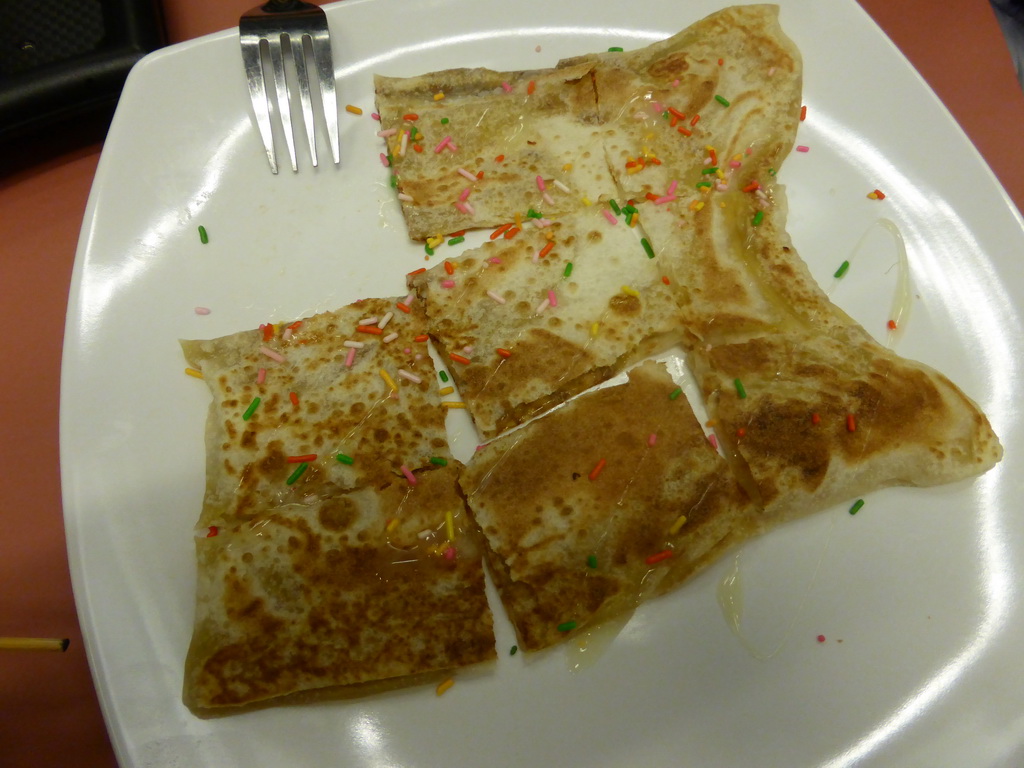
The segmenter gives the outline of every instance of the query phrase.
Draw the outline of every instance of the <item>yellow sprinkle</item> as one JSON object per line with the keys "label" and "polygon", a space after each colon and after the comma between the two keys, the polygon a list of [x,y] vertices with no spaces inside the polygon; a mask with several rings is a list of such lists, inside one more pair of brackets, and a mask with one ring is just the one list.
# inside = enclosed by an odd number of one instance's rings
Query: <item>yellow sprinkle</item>
{"label": "yellow sprinkle", "polygon": [[622,292],[628,295],[639,298],[640,295],[638,291],[630,286],[624,284],[621,288]]}
{"label": "yellow sprinkle", "polygon": [[700,211],[704,206],[704,202],[695,200],[691,202],[689,208],[694,211]]}
{"label": "yellow sprinkle", "polygon": [[633,213],[630,218],[629,223],[629,227],[635,227],[639,221],[638,213]]}
{"label": "yellow sprinkle", "polygon": [[521,230],[522,228],[522,218],[520,212],[516,212],[514,217],[515,227]]}
{"label": "yellow sprinkle", "polygon": [[446,511],[445,516],[446,533],[448,542],[453,543],[455,540],[455,528],[453,515],[451,511]]}
{"label": "yellow sprinkle", "polygon": [[201,379],[205,378],[202,372],[198,370],[192,368],[186,367],[184,370],[187,375],[197,378]]}
{"label": "yellow sprinkle", "polygon": [[450,677],[439,684],[436,689],[436,694],[439,696],[443,695],[446,692],[454,685],[454,679]]}
{"label": "yellow sprinkle", "polygon": [[445,98],[445,94],[443,92],[439,92],[435,94],[434,94],[433,98],[435,101],[439,101]]}
{"label": "yellow sprinkle", "polygon": [[397,527],[398,523],[398,518],[393,518],[386,524],[386,531],[391,532]]}
{"label": "yellow sprinkle", "polygon": [[392,377],[388,373],[385,369],[381,368],[379,372],[381,376],[387,384],[392,391],[397,390],[397,385]]}
{"label": "yellow sprinkle", "polygon": [[453,393],[455,388],[449,386],[439,390],[438,394],[441,396],[445,396]]}
{"label": "yellow sprinkle", "polygon": [[346,111],[356,115],[360,115],[364,112],[362,109],[356,106],[350,104],[346,106]]}
{"label": "yellow sprinkle", "polygon": [[686,515],[680,515],[670,528],[669,533],[673,535],[676,534],[687,521]]}
{"label": "yellow sprinkle", "polygon": [[717,175],[719,179],[725,179],[725,175],[723,170],[719,167],[716,172],[716,176]]}
{"label": "yellow sprinkle", "polygon": [[596,338],[599,332],[600,323],[596,322],[592,324],[590,330],[590,334],[591,338]]}
{"label": "yellow sprinkle", "polygon": [[437,247],[443,243],[445,239],[443,235],[436,235],[436,236],[428,238],[426,242],[429,247],[433,249]]}
{"label": "yellow sprinkle", "polygon": [[459,401],[442,401],[441,405],[450,409],[465,409],[467,405],[463,402]]}
{"label": "yellow sprinkle", "polygon": [[587,197],[582,197],[582,201],[586,206],[590,206],[592,205],[592,201]]}
{"label": "yellow sprinkle", "polygon": [[567,163],[563,165],[562,170],[565,171],[571,171],[573,166],[572,163]]}
{"label": "yellow sprinkle", "polygon": [[868,193],[867,196],[870,199],[875,200],[879,199],[877,193],[873,192]]}

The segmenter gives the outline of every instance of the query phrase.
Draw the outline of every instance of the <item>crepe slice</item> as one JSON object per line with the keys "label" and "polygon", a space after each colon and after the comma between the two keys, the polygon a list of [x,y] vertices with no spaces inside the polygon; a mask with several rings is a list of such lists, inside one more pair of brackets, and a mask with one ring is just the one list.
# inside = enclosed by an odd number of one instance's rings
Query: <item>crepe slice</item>
{"label": "crepe slice", "polygon": [[607,218],[595,205],[540,228],[529,225],[513,239],[498,238],[409,279],[425,305],[431,334],[446,360],[479,431],[487,439],[528,419],[638,362],[677,343],[680,325],[671,288],[665,284],[658,260],[650,258],[638,231],[617,218]]}
{"label": "crepe slice", "polygon": [[487,603],[480,547],[455,486],[455,464],[419,473],[415,486],[398,479],[380,488],[366,487],[311,501],[267,508],[245,522],[233,522],[219,529],[217,536],[197,538],[198,576],[195,629],[185,664],[184,701],[197,715],[210,716],[273,704],[362,695],[430,680],[456,668],[495,659],[492,619]]}
{"label": "crepe slice", "polygon": [[629,383],[598,388],[481,448],[464,469],[459,480],[473,515],[486,540],[488,561],[502,600],[524,649],[536,651],[589,628],[675,586],[712,560],[752,527],[750,502],[709,442],[688,404],[663,364],[649,361],[629,371]]}
{"label": "crepe slice", "polygon": [[766,526],[805,515],[890,485],[931,486],[981,475],[997,463],[1003,451],[983,412],[947,378],[921,363],[905,360],[872,341],[839,340],[822,334],[793,332],[697,349],[690,357],[719,441],[756,502],[763,507]]}
{"label": "crepe slice", "polygon": [[407,307],[401,299],[370,299],[292,323],[271,324],[208,341],[182,342],[188,362],[202,373],[213,395],[206,426],[207,484],[200,526],[247,520],[273,507],[304,502],[312,496],[329,497],[356,487],[380,485],[432,466],[431,459],[447,460],[450,456],[433,364],[427,352],[425,319],[417,302]]}
{"label": "crepe slice", "polygon": [[593,201],[615,192],[603,151],[590,65],[557,69],[500,73],[485,69],[455,69],[407,78],[375,77],[376,100],[390,168],[411,239],[422,240],[464,229],[501,225],[534,210],[552,218],[583,207],[585,197]]}
{"label": "crepe slice", "polygon": [[792,146],[800,118],[802,71],[801,53],[780,29],[776,5],[732,6],[709,16],[669,38],[634,51],[591,55],[561,62],[570,70],[592,64],[601,124],[609,165],[623,197],[640,200],[651,194],[658,198],[689,197],[700,182],[746,187],[750,179],[778,167]]}

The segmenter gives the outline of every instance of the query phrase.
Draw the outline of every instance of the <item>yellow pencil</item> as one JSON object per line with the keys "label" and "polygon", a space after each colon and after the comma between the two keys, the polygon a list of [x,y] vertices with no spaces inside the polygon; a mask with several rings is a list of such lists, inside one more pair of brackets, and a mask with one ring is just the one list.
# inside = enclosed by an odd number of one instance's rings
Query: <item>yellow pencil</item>
{"label": "yellow pencil", "polygon": [[67,650],[70,642],[69,638],[30,638],[0,637],[0,651],[5,650],[25,650],[54,651],[63,652]]}

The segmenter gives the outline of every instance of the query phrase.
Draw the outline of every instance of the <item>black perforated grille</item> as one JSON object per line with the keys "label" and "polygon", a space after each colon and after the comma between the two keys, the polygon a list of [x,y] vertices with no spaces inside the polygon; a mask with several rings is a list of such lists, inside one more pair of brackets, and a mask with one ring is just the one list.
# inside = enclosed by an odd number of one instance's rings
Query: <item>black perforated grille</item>
{"label": "black perforated grille", "polygon": [[99,0],[0,0],[0,75],[8,76],[92,52],[103,46],[105,34],[104,9]]}

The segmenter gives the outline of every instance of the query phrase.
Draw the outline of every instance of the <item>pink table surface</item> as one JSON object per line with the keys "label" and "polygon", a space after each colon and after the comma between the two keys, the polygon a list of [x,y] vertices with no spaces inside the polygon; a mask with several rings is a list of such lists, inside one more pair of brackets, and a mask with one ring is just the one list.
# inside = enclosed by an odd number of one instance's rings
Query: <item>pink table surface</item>
{"label": "pink table surface", "polygon": [[[71,645],[66,654],[0,651],[0,767],[68,766],[110,768],[116,765],[88,668],[74,604],[66,554],[59,481],[58,422],[60,359],[67,296],[78,233],[101,148],[99,144],[34,163],[22,163],[22,171],[0,178],[0,298],[7,333],[0,335],[0,421],[5,439],[0,442],[2,536],[0,544],[0,636],[70,637]],[[1020,132],[1024,122],[1024,95],[1014,77],[1011,60],[992,11],[986,0],[860,0],[861,4],[906,55],[946,105],[995,172],[1018,209],[1024,210],[1024,151]],[[173,43],[234,26],[240,13],[253,2],[213,3],[203,0],[163,0],[169,36]]]}

